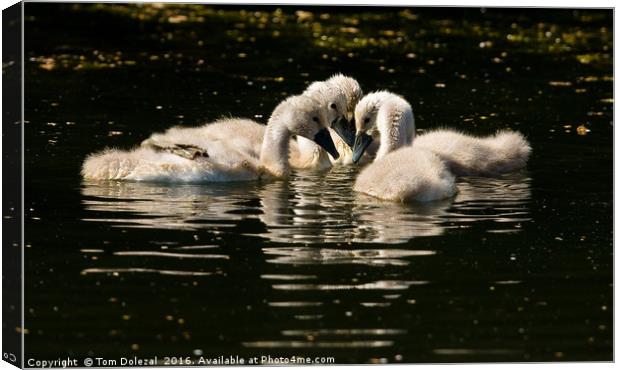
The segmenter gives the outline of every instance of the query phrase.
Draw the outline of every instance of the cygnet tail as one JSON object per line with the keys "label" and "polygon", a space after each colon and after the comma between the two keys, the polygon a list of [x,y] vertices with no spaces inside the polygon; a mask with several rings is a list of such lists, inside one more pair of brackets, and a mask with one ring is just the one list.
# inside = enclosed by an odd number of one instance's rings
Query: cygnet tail
{"label": "cygnet tail", "polygon": [[101,152],[90,154],[85,160],[82,166],[81,173],[84,179],[97,180],[120,180],[128,178],[136,169],[140,164],[140,159],[136,158],[131,152],[127,152],[115,149],[106,149]]}
{"label": "cygnet tail", "polygon": [[500,173],[508,172],[520,169],[526,166],[528,160],[531,153],[532,149],[529,143],[521,133],[508,130],[500,130],[491,139],[491,145],[494,149],[494,160],[490,167],[491,172]]}

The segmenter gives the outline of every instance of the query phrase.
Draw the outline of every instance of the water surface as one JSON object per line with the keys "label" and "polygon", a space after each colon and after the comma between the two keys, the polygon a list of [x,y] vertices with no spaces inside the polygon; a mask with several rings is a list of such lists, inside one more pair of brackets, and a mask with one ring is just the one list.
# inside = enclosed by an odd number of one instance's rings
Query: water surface
{"label": "water surface", "polygon": [[[338,363],[612,360],[612,12],[603,10],[376,8],[214,8],[201,6],[30,4],[26,4],[26,358],[152,356],[333,356]],[[532,141],[533,155],[526,170],[496,178],[460,177],[457,197],[446,201],[408,205],[386,203],[351,191],[358,167],[335,168],[327,172],[295,172],[289,180],[240,184],[179,185],[81,181],[78,170],[86,154],[107,147],[130,148],[153,133],[174,125],[194,126],[227,115],[250,117],[264,123],[279,100],[339,71],[355,76],[365,90],[392,89],[412,102],[419,131],[445,126],[485,135],[503,127],[521,131]]]}

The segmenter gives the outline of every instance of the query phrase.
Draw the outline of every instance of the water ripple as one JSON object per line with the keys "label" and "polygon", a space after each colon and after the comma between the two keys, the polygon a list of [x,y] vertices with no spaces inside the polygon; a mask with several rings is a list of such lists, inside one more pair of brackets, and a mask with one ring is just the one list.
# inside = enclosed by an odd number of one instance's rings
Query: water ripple
{"label": "water ripple", "polygon": [[180,276],[210,276],[216,274],[213,272],[185,271],[165,270],[146,268],[88,268],[81,271],[82,275],[93,274],[108,274],[117,275],[123,273],[150,273],[163,275]]}
{"label": "water ripple", "polygon": [[325,291],[336,290],[406,290],[412,285],[421,285],[428,284],[428,281],[410,281],[388,280],[359,284],[275,284],[271,287],[278,290],[321,290]]}
{"label": "water ripple", "polygon": [[229,256],[225,255],[211,254],[194,254],[176,253],[153,251],[120,251],[118,252],[114,252],[114,255],[123,256],[136,256],[159,257],[186,258],[211,259],[229,259]]}
{"label": "water ripple", "polygon": [[311,336],[315,337],[322,336],[341,336],[374,335],[378,336],[393,335],[403,335],[407,333],[407,331],[402,329],[384,328],[358,328],[356,329],[324,329],[282,330],[281,334],[285,336],[304,336],[302,337]]}
{"label": "water ripple", "polygon": [[267,259],[267,262],[273,263],[294,264],[355,264],[378,265],[407,265],[409,262],[400,258],[420,256],[428,256],[436,254],[436,251],[426,250],[382,249],[359,249],[355,250],[339,249],[316,248],[300,247],[282,247],[278,248],[263,248],[263,252],[268,256],[276,256],[276,258]]}
{"label": "water ripple", "polygon": [[324,342],[286,341],[266,341],[242,342],[242,346],[250,348],[375,348],[390,347],[395,343],[392,341],[365,340],[367,341],[346,341],[340,342],[336,341]]}
{"label": "water ripple", "polygon": [[316,307],[321,306],[324,304],[321,302],[300,302],[302,301],[296,302],[285,302],[281,301],[283,302],[268,302],[268,305],[272,307]]}
{"label": "water ripple", "polygon": [[478,222],[486,222],[488,233],[519,233],[522,223],[530,221],[529,204],[531,196],[530,178],[517,174],[496,178],[463,178],[458,181],[458,192],[454,199],[420,204],[398,204],[382,201],[351,191],[358,168],[340,167],[325,173],[313,171],[294,173],[290,180],[265,183],[188,185],[170,185],[124,182],[84,182],[82,187],[83,205],[89,214],[81,220],[111,224],[115,227],[192,230],[207,229],[235,233],[239,224],[247,219],[257,221],[264,226],[252,231],[244,230],[245,235],[258,235],[280,243],[387,243],[392,244],[405,242],[413,238],[439,236],[453,229],[469,227]]}

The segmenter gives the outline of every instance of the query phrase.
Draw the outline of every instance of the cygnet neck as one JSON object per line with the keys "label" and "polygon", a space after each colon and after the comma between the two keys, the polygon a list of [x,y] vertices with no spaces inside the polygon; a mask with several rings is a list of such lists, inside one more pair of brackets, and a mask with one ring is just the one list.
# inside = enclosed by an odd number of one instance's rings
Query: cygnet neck
{"label": "cygnet neck", "polygon": [[290,168],[288,159],[289,145],[291,134],[287,127],[283,123],[279,115],[272,115],[268,122],[261,149],[260,162],[261,172],[270,176],[278,178],[283,178],[289,176]]}
{"label": "cygnet neck", "polygon": [[377,128],[380,134],[380,143],[376,158],[378,159],[393,151],[410,144],[414,138],[415,132],[413,121],[413,113],[408,103],[392,97],[384,97],[381,101],[377,115]]}

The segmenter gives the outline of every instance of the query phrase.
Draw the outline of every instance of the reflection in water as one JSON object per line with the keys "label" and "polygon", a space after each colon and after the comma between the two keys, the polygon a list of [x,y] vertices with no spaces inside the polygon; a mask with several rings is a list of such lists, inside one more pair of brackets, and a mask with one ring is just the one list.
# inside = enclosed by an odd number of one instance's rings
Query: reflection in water
{"label": "reflection in water", "polygon": [[[395,348],[397,342],[410,334],[404,328],[371,321],[360,321],[356,316],[371,311],[374,317],[389,317],[389,311],[403,306],[415,307],[417,301],[410,296],[432,282],[422,276],[413,276],[407,269],[436,256],[438,250],[414,248],[404,243],[414,238],[440,236],[452,229],[469,227],[478,222],[485,222],[485,231],[497,233],[519,232],[522,222],[529,221],[530,179],[522,175],[511,175],[499,179],[465,178],[458,182],[459,193],[455,198],[438,202],[406,205],[380,201],[351,191],[357,168],[336,168],[326,173],[314,172],[297,173],[288,181],[242,184],[168,185],[122,182],[84,183],[82,190],[84,206],[88,212],[87,221],[103,222],[126,228],[176,229],[193,231],[202,229],[233,234],[243,230],[245,235],[258,236],[269,240],[260,247],[265,262],[260,269],[260,280],[270,288],[263,301],[265,308],[276,312],[279,318],[278,331],[272,333],[260,332],[250,334],[239,344],[246,348],[295,349]],[[105,273],[115,276],[131,273],[170,275],[192,277],[224,275],[231,258],[216,245],[180,245],[174,243],[158,243],[157,250],[134,249],[114,251],[84,250],[90,256],[106,256],[113,267],[93,267],[82,270],[83,274]],[[352,319],[330,328],[322,324],[335,315],[343,315]],[[263,227],[235,227],[247,219],[259,222]],[[333,273],[333,266],[354,265],[355,269]],[[439,353],[464,355],[464,350],[436,349]],[[206,267],[202,261],[210,261]]]}
{"label": "reflection in water", "polygon": [[[385,247],[349,248],[352,243],[372,243],[397,244],[418,237],[438,236],[450,229],[468,227],[477,222],[485,222],[485,231],[493,233],[514,233],[520,230],[522,222],[529,220],[530,179],[521,175],[510,175],[498,179],[484,178],[462,178],[458,184],[458,195],[453,199],[421,204],[398,204],[381,201],[350,191],[356,172],[356,168],[336,168],[326,173],[304,172],[295,174],[290,180],[264,183],[186,185],[168,185],[131,182],[85,182],[82,187],[83,203],[89,215],[83,220],[109,223],[113,226],[131,228],[197,230],[207,228],[212,231],[236,233],[241,228],[235,228],[242,220],[257,220],[265,226],[252,232],[244,228],[246,235],[258,235],[278,244],[271,244],[262,248],[266,263],[280,265],[330,265],[407,266],[415,260],[436,254],[435,250]],[[126,267],[124,260],[146,258],[160,264],[167,260],[228,260],[229,256],[218,251],[219,245],[161,245],[158,250],[124,250],[111,252],[122,268],[86,269],[86,273],[122,273],[211,274],[209,270],[176,271],[165,266],[161,269]],[[406,281],[379,281],[366,283],[328,284],[289,284],[285,281],[312,280],[318,276],[278,270],[278,274],[261,274],[263,280],[276,281],[272,288],[280,290],[389,289],[407,289],[411,283]],[[82,253],[94,255],[105,251],[88,249]]]}
{"label": "reflection in water", "polygon": [[[334,249],[318,248],[296,247],[276,247],[274,248],[264,248],[263,251],[267,256],[267,262],[289,264],[345,264],[349,263],[354,264],[377,265],[406,265],[408,261],[400,259],[406,257],[434,255],[436,251],[424,250],[382,249]],[[269,258],[273,255],[276,258]]]}
{"label": "reflection in water", "polygon": [[374,348],[389,347],[393,345],[393,341],[381,341],[377,340],[367,341],[358,341],[355,340],[351,341],[345,341],[339,342],[335,341],[323,342],[315,341],[311,342],[307,341],[267,341],[243,342],[242,345],[249,348]]}
{"label": "reflection in water", "polygon": [[121,256],[151,256],[166,257],[189,258],[214,258],[229,259],[229,257],[225,255],[207,254],[199,254],[177,253],[172,253],[152,251],[126,251],[122,252],[114,252],[114,255]]}
{"label": "reflection in water", "polygon": [[[497,233],[518,231],[522,223],[529,220],[530,179],[521,175],[511,175],[497,179],[483,178],[462,178],[458,184],[458,194],[454,199],[420,204],[399,204],[380,201],[351,191],[355,168],[338,168],[326,173],[304,172],[294,175],[290,181],[242,184],[168,185],[124,182],[102,182],[84,183],[82,190],[84,207],[95,214],[85,221],[109,222],[116,226],[196,230],[204,228],[223,230],[236,226],[240,220],[255,219],[262,223],[266,229],[255,233],[274,242],[285,243],[402,243],[416,237],[441,236],[447,229],[468,227],[472,223],[480,221],[492,222],[487,231]],[[291,249],[265,250],[276,259],[271,262],[297,262],[319,260],[323,263],[352,262],[361,263],[388,262],[403,251],[352,251],[304,249]],[[424,251],[416,251],[414,255],[424,255]]]}
{"label": "reflection in water", "polygon": [[310,335],[314,336],[323,335],[374,335],[378,336],[387,335],[406,334],[406,330],[396,329],[388,329],[379,328],[375,329],[328,329],[306,330],[285,330],[281,332],[282,335],[287,336],[306,336]]}
{"label": "reflection in water", "polygon": [[359,284],[275,284],[271,287],[278,290],[287,290],[291,291],[296,290],[323,290],[327,291],[332,290],[406,290],[412,285],[423,285],[428,283],[428,281],[406,281],[391,280],[387,281],[381,281]]}
{"label": "reflection in water", "polygon": [[187,185],[168,186],[164,185],[134,182],[110,182],[85,182],[82,189],[83,204],[87,210],[101,212],[100,217],[83,219],[86,221],[109,222],[116,226],[140,228],[175,229],[198,229],[206,227],[232,227],[234,222],[244,218],[244,214],[236,214],[236,212],[252,212],[252,207],[242,202],[255,197],[251,187],[242,187],[231,185],[225,187],[220,184],[213,184],[213,186]]}
{"label": "reflection in water", "polygon": [[[345,342],[341,341],[318,341],[282,340],[280,341],[266,341],[244,342],[244,347],[267,348],[301,348],[305,347],[342,348],[370,348],[389,347],[393,346],[394,341],[388,340],[350,340]],[[305,339],[313,339],[319,337],[334,337],[349,338],[358,336],[367,337],[401,336],[407,334],[407,330],[384,328],[367,328],[365,329],[309,329],[283,330],[279,333],[284,337],[301,337]]]}
{"label": "reflection in water", "polygon": [[102,273],[107,274],[118,275],[121,273],[150,273],[163,275],[184,276],[209,276],[214,274],[210,272],[186,271],[166,270],[143,268],[89,268],[82,271],[82,275],[91,274]]}
{"label": "reflection in water", "polygon": [[291,302],[269,302],[268,305],[272,307],[314,307],[323,305],[323,303],[321,302],[308,302],[298,301],[295,301]]}
{"label": "reflection in water", "polygon": [[531,196],[530,179],[517,175],[509,175],[499,179],[479,178],[471,177],[459,182],[459,190],[450,213],[445,215],[446,220],[462,224],[474,221],[491,221],[496,224],[488,228],[487,232],[497,233],[508,232],[518,232],[522,223],[530,220],[528,205]]}

